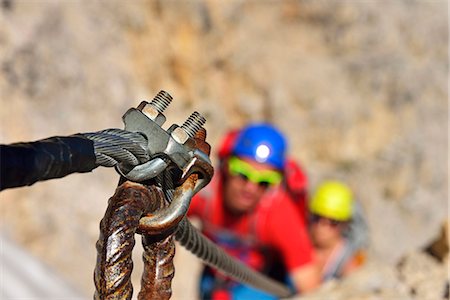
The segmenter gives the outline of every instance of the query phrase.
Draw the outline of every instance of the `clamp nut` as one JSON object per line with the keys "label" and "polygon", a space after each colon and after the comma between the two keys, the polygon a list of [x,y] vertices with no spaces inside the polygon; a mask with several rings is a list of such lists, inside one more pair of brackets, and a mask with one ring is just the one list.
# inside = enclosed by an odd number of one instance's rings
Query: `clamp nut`
{"label": "clamp nut", "polygon": [[187,132],[184,128],[180,127],[176,127],[171,133],[172,138],[177,142],[180,144],[184,144],[189,138],[189,136]]}
{"label": "clamp nut", "polygon": [[143,113],[149,118],[154,121],[155,121],[159,114],[158,110],[152,105],[148,103],[144,102],[144,104],[143,106],[141,102],[141,105],[137,108],[141,108],[142,113]]}

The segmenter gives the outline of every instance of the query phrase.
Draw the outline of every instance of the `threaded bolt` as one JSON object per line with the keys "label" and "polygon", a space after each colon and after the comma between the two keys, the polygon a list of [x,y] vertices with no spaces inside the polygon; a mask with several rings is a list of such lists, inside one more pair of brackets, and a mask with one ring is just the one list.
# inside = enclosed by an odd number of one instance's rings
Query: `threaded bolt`
{"label": "threaded bolt", "polygon": [[173,99],[171,95],[163,90],[161,90],[154,98],[149,104],[153,106],[159,113],[164,113],[162,112],[166,109]]}
{"label": "threaded bolt", "polygon": [[206,120],[202,115],[196,111],[194,111],[184,123],[184,124],[180,127],[184,129],[190,138],[193,138],[196,134],[202,127],[205,124]]}

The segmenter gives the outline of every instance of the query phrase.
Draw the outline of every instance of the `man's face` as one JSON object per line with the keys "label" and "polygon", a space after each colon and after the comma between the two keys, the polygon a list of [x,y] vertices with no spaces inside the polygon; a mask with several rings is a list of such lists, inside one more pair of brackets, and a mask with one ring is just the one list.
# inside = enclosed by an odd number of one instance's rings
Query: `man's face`
{"label": "man's face", "polygon": [[245,158],[240,158],[232,157],[225,167],[224,190],[224,203],[229,212],[236,214],[246,213],[252,211],[257,205],[269,187],[271,185],[275,184],[281,180],[281,175],[276,169],[269,165],[264,163],[259,163],[251,159]]}

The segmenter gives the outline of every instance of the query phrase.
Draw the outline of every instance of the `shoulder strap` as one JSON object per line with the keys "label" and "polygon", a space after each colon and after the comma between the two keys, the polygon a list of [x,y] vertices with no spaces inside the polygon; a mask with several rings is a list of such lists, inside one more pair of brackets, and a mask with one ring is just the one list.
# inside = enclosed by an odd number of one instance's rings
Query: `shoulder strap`
{"label": "shoulder strap", "polygon": [[342,269],[347,261],[350,259],[355,252],[355,250],[349,243],[345,242],[344,246],[342,247],[333,260],[328,266],[323,277],[324,280],[327,280],[335,278],[340,278],[342,271]]}
{"label": "shoulder strap", "polygon": [[362,249],[367,247],[369,243],[369,230],[365,215],[362,207],[360,203],[355,201],[353,208],[353,212],[351,221],[348,225],[348,227],[344,233],[344,236],[353,249],[357,250],[358,249]]}

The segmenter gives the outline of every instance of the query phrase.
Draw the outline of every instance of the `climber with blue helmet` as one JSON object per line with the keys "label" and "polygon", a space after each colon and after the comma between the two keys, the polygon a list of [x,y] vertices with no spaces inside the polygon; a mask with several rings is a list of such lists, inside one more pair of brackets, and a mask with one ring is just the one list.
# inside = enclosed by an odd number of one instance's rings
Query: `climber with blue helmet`
{"label": "climber with blue helmet", "polygon": [[321,268],[322,278],[323,281],[335,278],[339,278],[347,275],[358,268],[365,260],[365,250],[367,234],[367,227],[360,206],[355,202],[352,190],[344,183],[337,181],[325,181],[318,186],[309,204],[309,210],[310,214],[309,223],[310,234],[316,251],[316,257],[317,265]]}
{"label": "climber with blue helmet", "polygon": [[[289,282],[294,290],[302,293],[310,291],[319,285],[320,279],[319,269],[315,263],[312,243],[309,239],[306,226],[294,203],[282,187],[287,161],[287,143],[283,134],[271,124],[263,123],[255,123],[233,132],[226,137],[226,143],[220,147],[219,155],[220,163],[219,170],[210,185],[193,198],[188,215],[199,217],[202,222],[202,232],[227,252],[252,268],[285,283]],[[200,294],[202,299],[274,299],[273,296],[241,284],[205,266],[201,279]],[[277,268],[281,265],[277,263],[280,260],[287,273],[280,272]],[[281,274],[288,274],[288,276],[278,276]]]}

